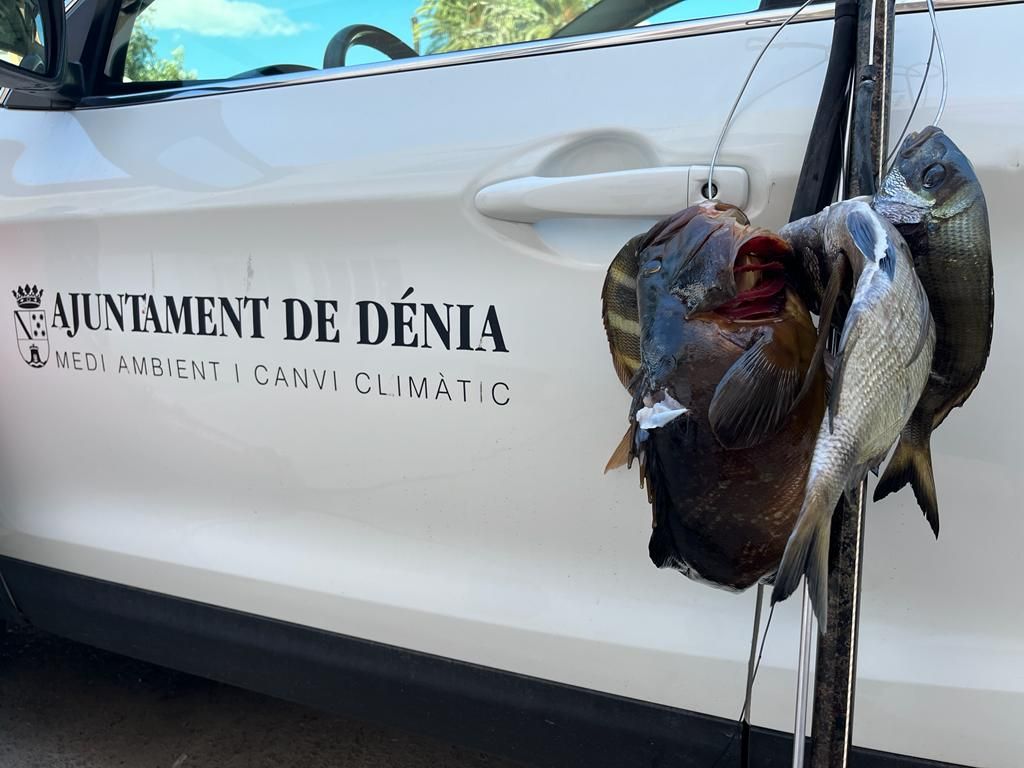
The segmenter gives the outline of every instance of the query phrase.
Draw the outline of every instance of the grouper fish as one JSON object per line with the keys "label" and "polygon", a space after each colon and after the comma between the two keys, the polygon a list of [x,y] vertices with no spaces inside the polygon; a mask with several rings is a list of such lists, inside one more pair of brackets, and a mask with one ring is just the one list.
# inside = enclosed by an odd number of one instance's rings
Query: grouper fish
{"label": "grouper fish", "polygon": [[[793,266],[793,254],[787,243],[769,231],[750,226],[741,211],[728,205],[708,202],[670,216],[625,245],[608,268],[602,294],[602,310],[615,372],[632,397],[626,434],[608,464],[608,469],[637,461],[654,515],[648,553],[656,566],[676,569],[690,578],[730,590],[742,590],[773,575],[800,508],[815,438],[824,410],[824,366],[809,370],[817,336],[807,308],[788,284],[786,271]],[[808,392],[797,403],[797,395],[806,380]]]}

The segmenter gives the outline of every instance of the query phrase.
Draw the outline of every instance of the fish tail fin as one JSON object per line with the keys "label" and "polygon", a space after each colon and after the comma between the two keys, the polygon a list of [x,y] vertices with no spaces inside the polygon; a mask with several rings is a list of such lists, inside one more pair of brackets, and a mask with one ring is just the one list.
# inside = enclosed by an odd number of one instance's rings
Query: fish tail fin
{"label": "fish tail fin", "polygon": [[831,515],[817,516],[812,519],[808,516],[801,520],[789,540],[775,580],[772,595],[772,605],[787,598],[796,590],[802,577],[806,576],[812,603],[822,634],[826,633],[828,593],[828,560],[831,529]]}
{"label": "fish tail fin", "polygon": [[809,481],[804,503],[794,529],[787,543],[775,580],[772,595],[772,605],[787,598],[798,588],[802,577],[806,576],[812,605],[822,634],[826,633],[828,594],[828,565],[832,515],[843,490],[842,483],[836,481],[844,476],[846,472],[836,472],[814,478]]}
{"label": "fish tail fin", "polygon": [[909,483],[913,489],[917,502],[937,539],[939,532],[939,522],[937,496],[932,466],[930,448],[930,429],[915,416],[903,431],[894,453],[887,466],[873,493],[873,501],[878,501]]}

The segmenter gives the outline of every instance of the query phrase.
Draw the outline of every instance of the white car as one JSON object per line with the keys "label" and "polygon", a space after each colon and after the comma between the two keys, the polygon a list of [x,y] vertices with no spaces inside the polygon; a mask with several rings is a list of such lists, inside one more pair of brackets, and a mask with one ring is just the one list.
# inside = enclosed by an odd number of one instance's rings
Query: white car
{"label": "white car", "polygon": [[[0,117],[0,248],[8,334],[0,345],[0,602],[11,617],[84,642],[280,696],[420,730],[549,766],[711,765],[726,745],[743,698],[754,594],[731,595],[654,568],[646,555],[651,513],[634,472],[601,473],[626,424],[628,400],[613,372],[599,316],[605,267],[625,240],[700,197],[715,139],[756,53],[798,2],[614,0],[556,3],[565,13],[512,42],[486,33],[454,35],[441,11],[468,5],[455,0],[348,2],[70,0],[64,33],[56,0],[40,0],[36,71],[0,75],[8,91]],[[935,542],[908,490],[868,508],[854,737],[860,766],[933,765],[923,760],[1014,768],[1024,747],[1024,610],[1019,593],[1024,498],[1021,333],[1013,315],[1024,276],[1018,256],[1024,187],[1024,3],[988,0],[937,1],[950,79],[943,128],[973,160],[990,204],[998,304],[991,358],[976,394],[933,437],[943,535]],[[722,196],[768,227],[786,222],[828,55],[834,7],[815,3],[781,34],[754,75],[723,148],[715,178]],[[789,761],[800,603],[779,604],[753,695],[754,754]],[[892,139],[901,131],[924,73],[932,31],[922,1],[897,3]],[[913,128],[926,124],[939,98],[939,67],[932,66]],[[499,19],[530,3],[491,0]],[[68,62],[59,83],[45,79],[60,58]],[[8,26],[5,51],[25,54]]]}

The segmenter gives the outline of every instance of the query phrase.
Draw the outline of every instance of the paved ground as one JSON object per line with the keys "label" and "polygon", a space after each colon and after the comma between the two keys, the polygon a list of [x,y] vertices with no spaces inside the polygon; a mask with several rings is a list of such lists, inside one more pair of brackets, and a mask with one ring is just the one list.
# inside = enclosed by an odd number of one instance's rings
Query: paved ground
{"label": "paved ground", "polygon": [[201,679],[27,630],[0,631],[0,766],[7,768],[313,768],[517,768],[517,764],[398,731],[371,726]]}

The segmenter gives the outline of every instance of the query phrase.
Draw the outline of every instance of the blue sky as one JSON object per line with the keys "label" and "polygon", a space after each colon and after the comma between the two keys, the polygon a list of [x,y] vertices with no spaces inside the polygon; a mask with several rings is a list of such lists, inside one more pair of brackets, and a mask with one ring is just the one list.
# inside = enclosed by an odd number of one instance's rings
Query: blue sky
{"label": "blue sky", "polygon": [[[200,78],[226,77],[255,67],[273,64],[301,64],[319,68],[328,42],[335,32],[349,24],[366,23],[385,29],[412,45],[412,16],[422,0],[157,0],[142,16],[158,40],[157,53],[166,58],[174,48],[184,45],[186,67],[197,70]],[[757,0],[684,0],[651,18],[648,23],[660,23],[741,12],[758,6]],[[363,47],[356,47],[349,55],[349,63],[361,63],[383,59],[382,55]]]}

